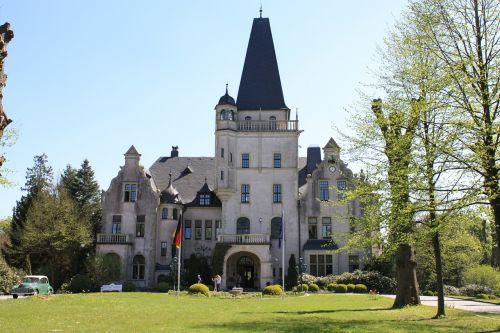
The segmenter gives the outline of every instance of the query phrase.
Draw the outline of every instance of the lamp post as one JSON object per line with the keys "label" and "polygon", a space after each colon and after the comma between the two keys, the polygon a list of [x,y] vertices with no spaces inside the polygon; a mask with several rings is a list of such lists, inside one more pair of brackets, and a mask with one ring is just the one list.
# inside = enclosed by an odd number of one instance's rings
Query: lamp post
{"label": "lamp post", "polygon": [[297,266],[296,264],[296,268],[299,272],[299,278],[301,289],[302,289],[303,280],[302,275],[302,274],[306,269],[307,271],[307,266],[308,265],[304,264],[304,259],[301,257],[300,256]]}

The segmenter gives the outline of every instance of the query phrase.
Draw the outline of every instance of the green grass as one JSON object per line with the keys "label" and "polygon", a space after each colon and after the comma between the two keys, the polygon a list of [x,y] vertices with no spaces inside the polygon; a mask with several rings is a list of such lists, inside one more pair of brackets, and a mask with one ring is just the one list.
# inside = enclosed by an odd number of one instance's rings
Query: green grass
{"label": "green grass", "polygon": [[373,298],[367,295],[323,295],[275,297],[262,298],[258,297],[236,299],[210,297],[182,296],[178,299],[172,295],[153,293],[124,293],[97,294],[57,295],[46,299],[34,297],[24,299],[0,301],[0,332],[7,332],[205,332],[286,332],[403,332],[494,332],[500,329],[500,316],[489,314],[475,314],[447,308],[448,316],[441,319],[433,319],[436,309],[432,307],[420,306],[395,310],[391,310],[392,300],[384,297]]}
{"label": "green grass", "polygon": [[477,301],[487,303],[496,304],[500,304],[500,298],[492,299],[484,299],[475,297],[465,296],[448,296],[450,297],[460,299]]}

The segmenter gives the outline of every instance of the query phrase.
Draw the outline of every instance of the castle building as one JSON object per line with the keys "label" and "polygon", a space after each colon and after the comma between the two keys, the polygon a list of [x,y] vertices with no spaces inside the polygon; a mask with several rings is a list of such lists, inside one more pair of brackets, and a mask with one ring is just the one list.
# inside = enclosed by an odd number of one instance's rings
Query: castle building
{"label": "castle building", "polygon": [[[231,288],[239,279],[243,288],[260,289],[268,283],[276,283],[287,272],[289,259],[293,254],[298,261],[302,257],[306,272],[318,276],[352,271],[363,266],[362,258],[367,254],[362,251],[334,252],[343,243],[342,236],[350,232],[350,219],[361,214],[360,204],[355,201],[341,203],[344,192],[352,182],[353,174],[340,157],[340,148],[333,139],[328,139],[322,154],[320,146],[309,146],[305,159],[298,156],[300,130],[297,116],[293,119],[284,99],[269,19],[260,17],[254,18],[239,88],[237,100],[230,96],[227,89],[216,105],[214,114],[215,134],[215,157],[182,157],[177,146],[173,146],[170,156],[159,157],[148,170],[140,164],[140,155],[133,145],[125,154],[125,163],[103,196],[103,212],[102,229],[97,238],[97,251],[120,263],[124,279],[133,281],[138,287],[150,288],[170,273],[179,254],[173,242],[173,236],[181,213],[183,221],[182,259],[188,259],[192,253],[205,258],[213,265],[220,261],[222,265],[222,288]],[[286,267],[282,267],[282,250],[284,245]],[[285,241],[281,241],[282,231]]]}

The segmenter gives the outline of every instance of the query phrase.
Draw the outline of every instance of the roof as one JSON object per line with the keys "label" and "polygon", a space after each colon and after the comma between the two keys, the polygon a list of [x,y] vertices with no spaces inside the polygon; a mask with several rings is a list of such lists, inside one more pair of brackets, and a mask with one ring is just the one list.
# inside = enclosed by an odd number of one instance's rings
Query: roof
{"label": "roof", "polygon": [[328,142],[325,146],[324,148],[326,149],[331,148],[340,148],[340,147],[333,138],[330,138]]}
{"label": "roof", "polygon": [[269,19],[267,18],[255,18],[253,22],[239,88],[237,100],[237,109],[244,110],[275,109],[287,108],[284,100],[277,61],[274,46]]}
{"label": "roof", "polygon": [[205,183],[205,178],[209,187],[213,188],[215,184],[215,158],[211,157],[159,157],[149,169],[157,187],[163,191],[169,186],[169,173],[172,173],[172,185],[174,189],[178,191],[184,203],[192,202],[196,197],[199,191]]}
{"label": "roof", "polygon": [[124,155],[140,155],[134,146],[133,144],[127,151]]}
{"label": "roof", "polygon": [[236,106],[235,99],[228,94],[228,88],[226,83],[226,90],[225,95],[221,96],[219,100],[218,105],[231,105]]}
{"label": "roof", "polygon": [[303,247],[303,251],[310,250],[337,250],[338,248],[337,244],[335,244],[332,240],[324,239],[310,239],[308,240],[307,240]]}

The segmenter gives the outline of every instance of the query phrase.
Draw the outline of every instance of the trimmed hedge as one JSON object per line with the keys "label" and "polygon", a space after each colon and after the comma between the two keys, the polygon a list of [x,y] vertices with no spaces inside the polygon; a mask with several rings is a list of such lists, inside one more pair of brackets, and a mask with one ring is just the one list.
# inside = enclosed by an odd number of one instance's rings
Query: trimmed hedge
{"label": "trimmed hedge", "polygon": [[346,293],[348,289],[346,285],[344,284],[336,284],[334,288],[335,293]]}
{"label": "trimmed hedge", "polygon": [[479,294],[493,294],[493,290],[486,286],[474,284],[470,284],[460,288],[460,292],[462,295],[469,296],[475,296]]}
{"label": "trimmed hedge", "polygon": [[327,290],[331,292],[334,292],[337,285],[336,283],[331,283],[327,285]]}
{"label": "trimmed hedge", "polygon": [[319,286],[316,284],[313,283],[308,285],[308,290],[312,292],[319,292],[320,290]]}
{"label": "trimmed hedge", "polygon": [[281,295],[283,292],[281,285],[269,285],[264,288],[262,292],[263,295]]}
{"label": "trimmed hedge", "polygon": [[366,286],[363,284],[356,284],[354,289],[354,293],[367,293],[368,291],[367,286]]}
{"label": "trimmed hedge", "polygon": [[136,287],[135,284],[129,281],[125,281],[127,282],[124,282],[122,288],[123,292],[132,292],[136,291]]}
{"label": "trimmed hedge", "polygon": [[208,297],[209,295],[209,288],[204,284],[200,283],[196,283],[196,284],[191,285],[188,290],[189,293],[192,294],[202,294]]}
{"label": "trimmed hedge", "polygon": [[153,289],[154,291],[159,292],[167,292],[171,289],[172,289],[169,283],[165,282],[159,282]]}
{"label": "trimmed hedge", "polygon": [[88,292],[92,291],[93,287],[92,281],[88,275],[80,274],[75,274],[71,279],[68,286],[68,290],[72,293],[77,293]]}
{"label": "trimmed hedge", "polygon": [[355,284],[350,283],[352,284],[347,284],[347,292],[351,292],[350,293],[354,292],[355,288]]}
{"label": "trimmed hedge", "polygon": [[308,284],[300,284],[296,286],[295,290],[298,292],[307,292],[309,288]]}

